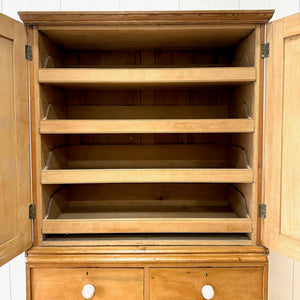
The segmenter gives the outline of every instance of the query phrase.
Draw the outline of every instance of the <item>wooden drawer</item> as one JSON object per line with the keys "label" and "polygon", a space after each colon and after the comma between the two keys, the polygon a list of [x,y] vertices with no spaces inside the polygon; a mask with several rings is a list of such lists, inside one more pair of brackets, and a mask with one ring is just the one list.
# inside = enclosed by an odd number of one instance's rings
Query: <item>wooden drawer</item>
{"label": "wooden drawer", "polygon": [[234,299],[245,300],[263,300],[263,268],[247,267],[245,268],[167,268],[163,269],[159,268],[154,268],[150,270],[150,300],[163,300],[167,299],[178,300],[200,300],[205,299],[202,295],[201,289],[205,285],[211,285],[213,288],[215,293],[214,300],[230,300]]}
{"label": "wooden drawer", "polygon": [[87,284],[92,284],[95,288],[95,293],[92,299],[111,300],[117,299],[136,300],[143,299],[143,269],[109,268],[35,268],[31,270],[31,300],[61,300],[65,299],[80,300],[84,299],[82,295],[82,289]]}

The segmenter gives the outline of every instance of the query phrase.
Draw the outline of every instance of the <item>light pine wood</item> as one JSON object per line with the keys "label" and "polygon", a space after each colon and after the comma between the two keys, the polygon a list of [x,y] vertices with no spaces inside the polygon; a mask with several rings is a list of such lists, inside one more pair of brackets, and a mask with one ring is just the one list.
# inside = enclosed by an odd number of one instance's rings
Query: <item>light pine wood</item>
{"label": "light pine wood", "polygon": [[[261,179],[259,171],[261,160],[261,153],[260,153],[263,141],[262,131],[262,127],[263,120],[262,116],[263,90],[263,80],[262,75],[264,71],[262,67],[263,63],[263,59],[261,57],[261,44],[264,36],[261,31],[261,27],[257,25],[255,30],[255,34],[254,41],[249,45],[254,46],[254,63],[257,74],[259,74],[262,76],[257,76],[257,80],[255,81],[253,91],[253,96],[250,92],[247,98],[252,95],[252,104],[248,101],[248,107],[252,105],[253,109],[253,117],[255,120],[255,130],[254,134],[250,138],[250,134],[248,137],[250,141],[247,147],[244,142],[240,145],[246,149],[250,165],[253,171],[253,176],[255,179],[252,185],[252,199],[256,199],[254,201],[248,202],[248,212],[252,219],[257,219],[258,211],[258,201],[261,190],[259,190]],[[254,243],[258,244],[257,238],[258,228],[257,223],[261,222],[259,219],[257,222],[253,222],[253,231],[250,236]],[[250,198],[248,194],[248,199]]]}
{"label": "light pine wood", "polygon": [[[262,107],[262,60],[260,56],[261,26],[271,15],[272,11],[222,12],[209,12],[117,13],[81,13],[81,20],[77,20],[80,13],[22,13],[27,23],[39,25],[29,29],[29,41],[33,46],[33,60],[30,64],[31,76],[33,199],[37,206],[37,217],[34,223],[35,245],[42,246],[29,252],[27,268],[28,284],[28,299],[81,299],[81,288],[87,278],[96,283],[96,299],[202,299],[199,283],[213,284],[217,299],[267,299],[267,265],[266,250],[259,247],[246,247],[257,243],[257,210],[260,182],[260,150]],[[281,220],[294,220],[288,224],[281,222],[278,243],[287,255],[299,248],[297,221],[291,212],[298,212],[297,191],[290,188],[296,186],[297,178],[289,175],[297,157],[287,155],[291,148],[298,153],[297,132],[290,129],[297,123],[297,102],[287,106],[286,98],[299,98],[298,90],[283,87],[283,103],[275,104],[283,108],[281,129],[282,153],[280,172],[280,197],[294,200],[281,205]],[[283,77],[295,87],[299,81],[299,73],[289,71],[297,66],[289,57],[298,57],[298,17],[293,17],[282,24],[285,51]],[[13,149],[8,149],[10,143],[4,143],[8,154],[15,156],[16,197],[24,196],[29,189],[23,188],[31,176],[18,170],[22,164],[18,157],[27,148],[25,118],[21,120],[22,137],[14,139],[19,144]],[[10,98],[24,96],[26,72],[18,67],[24,62],[24,44],[28,42],[24,38],[18,51],[22,54],[22,60],[13,59],[19,70],[5,73],[3,77],[15,74],[22,83],[22,92],[10,92]],[[4,44],[15,43],[14,31],[4,21],[0,31]],[[3,107],[5,117],[11,109],[28,114],[21,100],[17,105]],[[0,227],[5,227],[9,213],[14,213],[14,209],[5,211]],[[164,184],[177,186],[174,192],[159,186]],[[137,183],[140,190],[135,194],[132,183]],[[111,193],[104,187],[110,185],[117,190]],[[94,189],[82,183],[98,183]],[[6,93],[10,84],[9,79],[2,90]],[[203,143],[214,144],[203,151]],[[224,189],[217,183],[231,183]],[[199,195],[195,183],[203,186]],[[273,153],[266,158],[273,161]],[[287,184],[282,180],[292,177]],[[4,232],[10,236],[14,230]]]}
{"label": "light pine wood", "polygon": [[237,132],[253,132],[254,128],[253,120],[249,119],[229,119],[211,120],[175,119],[173,120],[42,120],[40,123],[40,132],[43,134],[56,134],[95,133],[194,133]]}
{"label": "light pine wood", "polygon": [[[73,186],[65,187],[52,196],[43,225],[43,233],[95,233],[109,233],[116,232],[120,233],[141,232],[191,232],[195,222],[198,232],[228,232],[238,232],[251,231],[251,223],[247,211],[246,202],[238,191],[230,185],[212,185],[206,184],[202,185],[184,184],[174,185],[170,184],[156,185],[142,184],[135,185],[107,184],[103,185]],[[230,198],[227,199],[228,190],[231,190]],[[176,226],[177,221],[180,226]]]}
{"label": "light pine wood", "polygon": [[28,212],[31,199],[30,196],[30,163],[29,157],[30,153],[29,140],[29,105],[27,79],[27,64],[24,58],[24,46],[26,43],[26,32],[24,26],[20,23],[3,15],[0,15],[0,47],[1,51],[0,66],[1,78],[0,97],[1,101],[0,108],[0,134],[2,141],[0,148],[1,163],[0,166],[0,200],[1,204],[0,217],[0,265],[5,263],[22,252],[28,249],[31,245],[31,223]]}
{"label": "light pine wood", "polygon": [[[118,26],[102,25],[90,26],[85,24],[85,26],[40,26],[40,30],[58,44],[66,49],[109,50],[113,49],[122,50],[133,50],[137,49],[150,50],[162,48],[170,49],[171,48],[198,48],[207,49],[227,47],[233,47],[237,44],[254,29],[254,24],[224,25],[215,24],[207,25],[178,25],[180,24],[167,25],[161,24],[158,31],[156,25],[147,24],[138,26],[137,24],[132,26],[131,24]],[[172,31],[172,36],[169,35]]]}
{"label": "light pine wood", "polygon": [[[217,262],[216,258],[220,255],[219,260],[220,263],[250,263],[255,256],[257,265],[267,262],[267,257],[264,255],[267,254],[267,249],[262,246],[247,246],[243,247],[235,246],[224,246],[220,247],[210,246],[198,247],[190,246],[178,246],[174,247],[162,246],[153,246],[149,245],[145,248],[144,246],[125,246],[117,247],[113,246],[99,247],[38,247],[34,247],[28,251],[28,263],[32,264],[36,263],[40,263],[43,258],[48,257],[50,263],[73,263],[73,267],[77,263],[87,262],[91,263],[91,261],[95,255],[119,255],[122,261],[122,255],[134,254],[149,255],[153,254],[155,260],[155,255],[161,255],[170,254],[174,255],[173,263],[177,261],[176,257],[184,256],[188,259],[189,254],[199,255],[195,260],[191,257],[193,263],[197,261],[201,256],[202,261],[213,263]],[[79,257],[77,262],[71,262],[70,258],[79,253],[83,254],[82,257]],[[160,257],[160,262],[166,262],[170,258],[163,256]],[[246,257],[252,258],[249,261]],[[61,261],[57,260],[61,257]],[[241,259],[238,259],[239,255]]]}
{"label": "light pine wood", "polygon": [[[90,119],[106,119],[110,120],[115,119],[158,119],[224,119],[228,117],[228,109],[226,105],[181,105],[175,106],[167,105],[163,106],[155,105],[149,105],[145,99],[141,100],[147,104],[143,106],[102,106],[104,105],[95,106],[71,105],[66,108],[68,117],[64,119],[77,119],[81,120]],[[53,111],[52,116],[46,115],[45,118],[49,120],[54,119],[61,119],[62,117],[57,116],[56,113],[59,109],[54,105],[49,104],[49,112]],[[153,98],[153,91],[143,91],[142,94],[142,98],[149,98],[151,93]],[[245,113],[243,117],[246,117]],[[149,93],[146,97],[147,92]]]}
{"label": "light pine wood", "polygon": [[154,218],[150,219],[144,216],[133,218],[120,218],[110,219],[107,216],[104,220],[101,215],[96,219],[92,219],[93,214],[91,214],[87,220],[80,219],[80,215],[74,219],[44,220],[42,226],[42,234],[72,234],[101,233],[200,233],[247,233],[252,232],[252,221],[248,218],[232,218],[231,214],[222,213],[221,217],[210,213],[208,218],[188,218],[183,214],[179,214],[180,217],[171,216],[170,218],[166,217]]}
{"label": "light pine wood", "polygon": [[231,198],[238,199],[242,197],[240,193],[232,185],[224,184],[125,184],[107,184],[95,185],[92,184],[88,185],[69,185],[64,187],[51,196],[53,198],[60,194],[64,197],[67,197],[70,207],[81,207],[85,205],[90,205],[98,207],[112,205],[116,207],[131,205],[138,207],[142,207],[148,204],[160,207],[166,207],[183,206],[187,208],[197,206],[227,206]]}
{"label": "light pine wood", "polygon": [[141,246],[121,246],[117,247],[113,246],[89,247],[36,247],[30,250],[27,257],[28,266],[35,268],[38,264],[45,267],[87,267],[85,266],[98,267],[142,267],[146,265],[154,267],[207,267],[208,265],[218,267],[266,267],[268,261],[265,248],[258,246],[222,246],[218,247],[214,246],[175,246],[171,247],[167,246],[158,246],[145,245]]}
{"label": "light pine wood", "polygon": [[63,66],[63,53],[58,45],[57,45],[46,36],[42,34],[39,34],[38,41],[39,49],[39,64],[38,64],[40,68],[47,68],[51,67],[53,68],[61,66]]}
{"label": "light pine wood", "polygon": [[[242,285],[237,288],[242,297],[247,296],[249,291],[251,295],[264,294],[260,299],[266,300],[266,291],[264,283],[267,279],[267,261],[265,249],[261,247],[237,246],[211,246],[152,246],[145,246],[93,247],[43,247],[33,248],[27,255],[27,269],[28,279],[34,288],[40,291],[43,296],[44,290],[55,284],[56,290],[61,291],[62,282],[67,290],[72,287],[77,291],[82,283],[86,283],[86,278],[96,273],[95,284],[102,286],[108,293],[111,281],[115,290],[119,286],[114,281],[126,273],[125,280],[132,290],[126,294],[127,298],[141,289],[144,290],[146,299],[152,299],[153,287],[158,285],[166,287],[174,281],[178,283],[174,289],[181,292],[181,286],[188,284],[192,287],[191,291],[195,289],[197,283],[201,282],[202,275],[211,279],[218,290],[226,288],[226,280],[233,291],[237,280],[242,280]],[[174,271],[169,277],[175,280],[158,281],[160,273]],[[142,283],[134,278],[141,277],[137,274],[144,274]],[[232,300],[232,290],[224,292],[225,297],[229,293]],[[123,288],[123,280],[118,281],[121,291]],[[224,271],[228,272],[229,277],[224,276]],[[158,296],[165,291],[161,290],[159,294],[154,295]],[[182,274],[178,278],[175,274]],[[251,281],[249,287],[248,277]],[[151,271],[156,276],[151,276]],[[101,279],[99,284],[97,278]],[[120,297],[125,296],[121,293]],[[73,284],[74,280],[77,284]],[[253,290],[249,290],[252,286]]]}
{"label": "light pine wood", "polygon": [[42,187],[40,183],[40,171],[43,166],[42,158],[43,148],[42,150],[41,136],[39,133],[39,121],[41,117],[43,109],[43,105],[40,100],[40,88],[37,81],[38,77],[39,61],[39,38],[37,25],[30,28],[29,33],[29,41],[32,46],[33,58],[30,62],[30,95],[31,117],[31,144],[32,166],[32,198],[33,202],[36,206],[36,218],[33,222],[33,233],[34,239],[33,244],[36,246],[42,243],[43,237],[41,233],[41,222],[43,215],[43,211],[45,210],[43,201],[42,200]]}
{"label": "light pine wood", "polygon": [[[236,215],[248,215],[255,219],[257,211],[256,203],[257,161],[256,153],[258,140],[257,135],[259,91],[260,81],[259,57],[260,43],[260,26],[253,23],[233,25],[193,24],[161,24],[160,30],[150,22],[132,26],[115,23],[111,26],[88,25],[84,27],[64,26],[39,26],[41,60],[40,67],[60,67],[47,69],[35,69],[40,80],[47,84],[36,84],[41,103],[40,112],[41,118],[39,131],[42,133],[40,142],[41,160],[37,178],[42,184],[38,198],[42,203],[39,218],[45,216],[51,193],[51,184],[57,182],[57,188],[64,183],[84,183],[179,182],[234,182],[245,198],[249,212],[245,212],[240,204],[230,200]],[[194,167],[198,164],[190,158],[191,169],[179,167],[171,164],[172,169],[165,169],[149,165],[150,169],[140,169],[137,165],[139,160],[133,160],[128,151],[130,159],[135,165],[134,169],[118,166],[120,160],[115,162],[113,167],[96,166],[102,161],[89,160],[89,167],[85,167],[85,159],[71,159],[72,151],[66,150],[55,150],[48,156],[49,151],[62,145],[75,144],[120,144],[201,143],[202,139],[218,143],[224,139],[225,143],[232,143],[243,147],[247,155],[230,153],[228,161],[230,167],[218,165],[216,169],[208,166],[207,170]],[[142,89],[135,95],[122,95],[122,91],[106,90],[107,94],[101,93],[93,95],[93,85],[83,83],[89,72],[107,77],[116,74],[124,81],[124,75],[119,73],[125,72],[130,80],[137,74],[132,85],[125,82],[124,87],[129,88],[126,93],[132,88],[148,87],[142,81],[152,73],[156,76],[154,85],[164,79],[168,73],[175,75],[175,81],[171,78],[171,88],[178,84],[188,88],[185,77],[194,85],[192,73],[196,79],[196,86],[214,84],[209,89],[218,90],[213,99],[209,99],[208,92],[199,91],[198,99],[191,89],[174,90],[173,97],[161,89]],[[140,121],[135,126],[142,130],[141,122],[158,122],[171,121],[177,124],[181,121],[197,121],[195,133],[232,132],[249,133],[229,135],[189,135],[187,130],[173,134],[156,134],[152,131],[141,131],[149,134],[132,131],[118,133],[125,128],[124,123],[115,124],[116,130],[112,130],[113,121],[119,122]],[[51,75],[51,71],[78,76],[72,87],[88,87],[90,90],[58,89],[56,83],[43,81],[40,77]],[[197,43],[201,51],[188,49],[193,44],[186,43],[183,49],[175,49],[176,44],[169,44],[168,48],[155,50],[143,47],[163,46],[170,31],[177,33],[173,36],[175,43],[182,44],[181,37],[187,37],[191,42],[198,36]],[[123,115],[121,104],[134,107],[132,120],[112,119],[97,120],[99,112],[104,116],[111,108],[104,105],[119,105],[112,114]],[[169,118],[151,119],[147,114],[150,106],[154,106],[161,112],[169,110]],[[107,121],[109,128],[107,132],[102,128],[94,130],[85,122],[96,122],[100,121]],[[136,49],[131,51],[128,44],[123,42],[136,31],[142,36],[132,45]],[[59,124],[60,130],[44,131],[44,124]],[[197,113],[198,100],[203,109],[201,113],[206,119],[199,120]],[[225,106],[228,112],[227,117],[215,116],[224,113],[215,106]],[[91,204],[82,202],[77,207],[84,210]],[[58,218],[59,210],[64,210],[58,205],[52,214]],[[208,127],[208,131],[199,129],[201,120]],[[115,84],[113,88],[120,88],[118,79],[107,84]],[[219,48],[232,47],[218,55]],[[64,58],[55,63],[54,58],[63,54]],[[196,117],[182,120],[181,116],[189,117],[189,113]],[[195,51],[193,56],[183,52],[187,50]],[[115,35],[123,36],[123,40],[111,38]],[[245,73],[250,74],[251,80],[245,80]],[[78,42],[78,35],[88,39]],[[120,45],[119,50],[113,45],[112,40]],[[99,41],[104,45],[102,49],[95,41]],[[210,47],[213,54],[209,54],[206,47]],[[186,65],[194,66],[191,68],[177,67]],[[111,155],[119,155],[111,148]],[[145,113],[140,111],[141,106],[145,106]],[[255,234],[250,237],[255,245]],[[69,108],[75,108],[75,118],[72,112]],[[98,35],[102,35],[102,39],[94,39]],[[57,48],[55,44],[69,49]],[[134,119],[135,114],[139,115],[140,119]],[[100,83],[106,84],[102,76]],[[99,65],[106,68],[94,69]],[[197,65],[218,67],[197,67]],[[43,238],[39,231],[40,243]],[[165,64],[169,68],[159,68]],[[84,158],[90,156],[82,152]],[[102,135],[88,133],[107,133]],[[44,64],[49,55],[48,64]],[[62,133],[74,133],[67,136]],[[186,105],[188,110],[181,110]],[[212,129],[218,122],[217,129]],[[159,123],[158,130],[163,130]],[[233,126],[231,122],[240,123]],[[248,122],[246,126],[240,122]],[[67,66],[72,68],[59,69]],[[61,86],[68,87],[64,82]],[[251,224],[254,229],[257,224]],[[136,29],[146,27],[140,31]],[[78,66],[90,68],[76,68]],[[94,45],[90,44],[93,39]],[[94,83],[100,87],[98,82]]]}
{"label": "light pine wood", "polygon": [[[264,132],[264,101],[262,101],[264,95],[265,83],[264,78],[265,66],[264,59],[260,58],[259,67],[260,72],[259,83],[259,99],[260,99],[258,107],[258,117],[259,119],[257,127],[258,129],[258,139],[259,141],[257,157],[258,161],[257,174],[258,181],[257,182],[257,205],[261,204],[263,201],[263,154]],[[256,209],[257,221],[258,222],[254,222],[254,227],[256,223],[256,240],[257,244],[262,245],[262,223],[258,215]],[[260,38],[265,37],[265,26],[261,25],[260,28]],[[255,233],[255,227],[254,230]]]}
{"label": "light pine wood", "polygon": [[160,145],[74,145],[58,147],[49,152],[46,164],[45,170],[74,169],[129,169],[140,168],[144,169],[149,168],[215,168],[220,170],[221,168],[244,169],[248,168],[248,162],[247,155],[244,150],[237,146],[220,144],[207,144],[193,145],[189,144],[183,145]]}
{"label": "light pine wood", "polygon": [[163,183],[173,182],[182,183],[187,182],[194,183],[198,183],[202,182],[207,183],[229,183],[233,182],[240,183],[252,183],[253,179],[252,169],[177,169],[171,168],[173,169],[92,169],[86,170],[82,169],[68,170],[42,170],[41,175],[41,184],[48,184],[95,183],[154,183],[152,182]]}
{"label": "light pine wood", "polygon": [[106,268],[36,268],[31,271],[31,299],[36,300],[41,299],[45,300],[68,299],[83,299],[81,294],[83,287],[87,284],[92,284],[95,288],[95,293],[92,299],[104,299],[108,300],[115,299],[122,299],[126,294],[126,299],[133,300],[143,300],[143,268],[136,269]]}
{"label": "light pine wood", "polygon": [[51,68],[39,70],[39,82],[43,84],[49,84],[66,87],[83,87],[106,88],[110,87],[137,88],[137,86],[149,87],[158,86],[196,86],[206,84],[243,84],[255,81],[256,77],[254,67],[237,67],[235,68],[145,68],[141,69],[121,68],[113,69],[109,68],[105,69],[74,69],[70,68],[60,69]]}
{"label": "light pine wood", "polygon": [[234,299],[249,300],[247,299],[258,300],[267,299],[264,297],[263,278],[263,268],[203,268],[199,269],[195,268],[169,268],[161,269],[158,268],[150,270],[150,300],[157,300],[170,299],[179,300],[184,299],[189,300],[200,299],[204,299],[201,292],[201,288],[207,284],[211,285],[214,289],[215,295],[213,299],[220,300],[229,300]]}
{"label": "light pine wood", "polygon": [[[178,182],[192,182],[196,183],[205,182],[229,183],[233,182],[240,183],[251,183],[253,179],[251,168],[248,165],[247,159],[243,150],[238,147],[222,145],[176,145],[172,146],[166,145],[138,145],[134,146],[126,145],[111,146],[107,145],[99,146],[83,146],[60,147],[50,152],[45,168],[42,172],[41,177],[42,184],[94,183],[125,183]],[[236,160],[231,164],[227,157],[232,153]]]}
{"label": "light pine wood", "polygon": [[[267,76],[266,102],[265,145],[265,161],[264,165],[265,173],[264,200],[267,205],[268,213],[267,218],[264,222],[263,242],[267,246],[276,251],[290,256],[298,260],[300,259],[299,204],[299,197],[298,184],[299,178],[297,170],[299,164],[297,154],[299,151],[299,136],[298,129],[299,117],[297,113],[299,106],[296,99],[300,96],[298,85],[300,78],[299,68],[300,60],[299,50],[300,48],[300,31],[294,31],[300,28],[300,13],[296,15],[279,20],[268,25],[267,36],[271,43],[271,56],[267,63],[267,73],[273,76]],[[278,117],[274,121],[274,115]]]}
{"label": "light pine wood", "polygon": [[69,247],[74,246],[119,246],[130,245],[135,246],[140,245],[145,246],[149,245],[158,246],[200,246],[217,246],[215,245],[222,246],[250,246],[253,242],[244,234],[234,234],[225,236],[221,234],[210,234],[208,237],[207,233],[203,235],[199,234],[174,234],[170,235],[166,234],[162,235],[147,234],[147,235],[120,234],[108,235],[89,235],[69,236],[67,239],[65,236],[61,237],[55,236],[54,237],[50,235],[44,240],[42,245],[47,247],[60,246],[58,247],[67,246]]}
{"label": "light pine wood", "polygon": [[[298,35],[286,38],[284,49],[285,53],[284,74],[284,79],[285,83],[283,95],[284,99],[283,110],[282,149],[282,180],[281,203],[281,233],[294,239],[300,241],[300,185],[299,187],[300,176],[298,169],[300,166],[300,161],[297,154],[300,150],[300,120],[299,116],[300,108],[300,103],[296,100],[300,98],[300,87],[296,88],[300,81],[300,68],[296,67],[300,65],[300,27],[299,29]],[[300,25],[300,14],[299,17],[299,27]]]}
{"label": "light pine wood", "polygon": [[204,11],[206,10],[198,11],[180,11],[180,13],[172,11],[150,12],[75,12],[77,11],[69,12],[19,12],[20,17],[25,24],[38,25],[67,25],[71,24],[78,25],[85,25],[89,24],[102,25],[113,24],[113,25],[140,24],[144,25],[151,24],[159,25],[168,24],[179,24],[183,25],[196,24],[214,24],[218,23],[222,25],[227,23],[232,24],[245,24],[266,23],[272,17],[274,10],[220,10]]}

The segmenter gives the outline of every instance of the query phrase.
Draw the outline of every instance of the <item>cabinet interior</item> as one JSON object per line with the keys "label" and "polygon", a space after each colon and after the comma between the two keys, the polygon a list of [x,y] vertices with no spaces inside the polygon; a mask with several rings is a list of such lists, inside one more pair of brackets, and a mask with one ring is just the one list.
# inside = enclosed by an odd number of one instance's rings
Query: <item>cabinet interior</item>
{"label": "cabinet interior", "polygon": [[[177,243],[218,244],[221,240],[225,244],[253,244],[252,236],[255,225],[255,206],[256,196],[254,187],[256,158],[254,154],[257,141],[254,136],[256,120],[255,71],[256,52],[255,31],[253,25],[199,26],[175,26],[152,27],[86,27],[66,26],[62,29],[41,27],[38,34],[40,83],[39,88],[41,159],[41,200],[42,232],[45,245],[65,244],[95,245],[103,243],[112,244],[116,242],[132,244],[163,243],[168,239]],[[128,74],[120,80],[113,80],[118,72]],[[104,71],[91,81],[92,71]],[[157,78],[148,83],[153,71],[153,79],[163,75],[163,85]],[[75,77],[82,76],[82,85]],[[110,80],[103,82],[106,75]],[[217,74],[224,74],[220,80]],[[56,78],[57,70],[61,79]]]}

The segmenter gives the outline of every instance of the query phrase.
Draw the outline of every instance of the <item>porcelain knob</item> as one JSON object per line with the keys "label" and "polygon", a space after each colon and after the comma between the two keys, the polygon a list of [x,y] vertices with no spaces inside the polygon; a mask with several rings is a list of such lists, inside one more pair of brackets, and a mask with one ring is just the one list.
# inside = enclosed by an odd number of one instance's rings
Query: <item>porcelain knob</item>
{"label": "porcelain knob", "polygon": [[95,291],[95,287],[91,284],[86,284],[83,288],[82,292],[82,296],[86,299],[91,299],[94,295]]}
{"label": "porcelain knob", "polygon": [[214,298],[214,294],[215,295],[213,287],[210,285],[204,285],[202,288],[202,294],[204,298],[205,299],[209,300]]}

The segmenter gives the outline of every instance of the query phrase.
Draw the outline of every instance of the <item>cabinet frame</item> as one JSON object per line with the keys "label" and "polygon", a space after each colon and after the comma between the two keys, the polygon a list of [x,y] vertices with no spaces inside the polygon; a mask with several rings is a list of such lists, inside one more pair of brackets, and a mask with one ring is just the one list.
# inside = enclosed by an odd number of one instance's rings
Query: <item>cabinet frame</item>
{"label": "cabinet frame", "polygon": [[[39,30],[50,32],[61,28],[64,30],[79,30],[84,18],[89,19],[86,29],[90,28],[94,30],[94,26],[110,25],[111,15],[104,13],[101,21],[96,21],[92,18],[96,18],[96,14],[88,14],[79,20],[75,19],[76,13],[71,13],[67,15],[63,15],[59,14],[55,16],[50,13],[43,14],[21,13],[22,18],[29,26],[29,41],[33,49],[33,59],[30,63],[32,94],[31,92],[32,122],[32,136],[34,148],[32,157],[35,162],[33,165],[33,181],[35,184],[33,191],[33,201],[36,205],[38,210],[37,217],[34,221],[34,246],[40,246],[44,244],[42,233],[42,221],[43,217],[42,206],[42,191],[40,183],[40,173],[43,182],[48,175],[50,182],[54,184],[52,173],[56,175],[55,171],[40,171],[43,163],[39,154],[42,147],[38,129],[40,125],[46,125],[48,121],[40,121],[41,117],[41,113],[39,110],[38,100],[40,96],[39,91],[39,82],[53,80],[46,74],[50,69],[39,70],[39,50],[38,40]],[[243,12],[234,16],[235,21],[232,21],[232,13],[223,13],[218,15],[218,22],[222,22],[227,26],[231,26],[239,28],[251,28],[254,30],[255,40],[254,66],[256,74],[259,74],[256,79],[253,98],[254,104],[254,127],[258,129],[262,128],[263,89],[263,69],[264,65],[263,60],[260,55],[260,46],[263,40],[264,32],[264,25],[262,25],[272,13],[271,11],[260,11],[257,15],[257,20],[253,19],[252,11],[247,13]],[[187,12],[185,22],[182,24],[182,18],[175,12],[171,12],[167,17],[164,13],[159,13],[154,16],[148,13],[138,13],[139,17],[138,23],[135,18],[135,13],[130,13],[134,26],[139,26],[139,28],[161,24],[160,25],[172,27],[185,26],[192,26],[207,30],[208,26],[219,26],[217,25],[208,25],[215,22],[217,12],[213,13],[205,12],[206,18],[204,24],[203,19],[194,19],[197,17],[191,12]],[[253,245],[259,244],[260,237],[260,219],[255,217],[258,215],[258,203],[260,202],[261,172],[261,164],[258,162],[262,160],[262,135],[260,130],[256,130],[253,134],[252,163],[253,180],[252,187],[252,192],[254,201],[250,202],[249,210],[252,217],[252,231],[250,239],[250,243]],[[118,15],[119,20],[114,22],[114,27],[130,26],[132,21],[128,20],[122,14]],[[87,183],[93,172],[83,174]],[[68,20],[70,18],[72,21],[65,23],[62,19]],[[203,178],[211,176],[203,173]],[[42,14],[45,21],[40,21]],[[62,74],[63,70],[55,70]],[[56,81],[56,74],[53,78]],[[67,71],[72,73],[72,69]],[[76,133],[74,132],[68,131],[68,133]],[[44,77],[40,76],[45,73]],[[78,76],[76,78],[80,80]]]}

